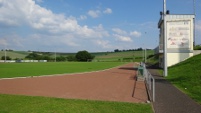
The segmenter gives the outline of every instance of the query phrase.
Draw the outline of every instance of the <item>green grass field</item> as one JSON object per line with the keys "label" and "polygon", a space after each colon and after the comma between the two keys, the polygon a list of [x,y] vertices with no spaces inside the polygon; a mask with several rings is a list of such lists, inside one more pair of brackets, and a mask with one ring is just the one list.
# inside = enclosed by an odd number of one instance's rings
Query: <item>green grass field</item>
{"label": "green grass field", "polygon": [[74,73],[83,72],[87,72],[101,70],[110,68],[124,64],[126,63],[118,62],[55,62],[48,62],[46,63],[0,63],[0,69],[1,75],[0,73],[0,78],[9,78],[16,77],[35,76],[46,75],[59,74]]}
{"label": "green grass field", "polygon": [[118,102],[94,101],[86,100],[64,99],[58,98],[38,97],[24,96],[6,95],[0,94],[0,113],[153,113],[152,109],[150,104],[142,104]]}
{"label": "green grass field", "polygon": [[177,87],[188,95],[200,104],[201,104],[201,62],[200,64],[201,58],[201,54],[188,59],[187,60],[180,63],[176,65],[169,68],[168,69],[168,75],[167,79]]}

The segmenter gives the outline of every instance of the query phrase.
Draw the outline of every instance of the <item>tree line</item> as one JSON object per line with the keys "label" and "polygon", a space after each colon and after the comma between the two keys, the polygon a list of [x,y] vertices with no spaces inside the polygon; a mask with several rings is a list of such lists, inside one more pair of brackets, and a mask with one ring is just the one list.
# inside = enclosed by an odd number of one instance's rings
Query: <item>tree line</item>
{"label": "tree line", "polygon": [[[120,52],[133,51],[142,51],[144,49],[142,48],[139,48],[135,49],[126,49],[128,50],[122,49],[124,50],[115,49],[114,52]],[[152,49],[148,49],[146,50],[150,50]]]}
{"label": "tree line", "polygon": [[[78,51],[75,55],[61,56],[52,56],[49,54],[50,55],[44,54],[44,55],[40,53],[36,52],[33,52],[29,54],[25,57],[25,59],[30,60],[46,60],[52,62],[50,61],[54,61],[56,60],[57,62],[68,61],[77,61],[84,62],[91,61],[96,57],[92,55],[87,51],[85,50],[83,51]],[[6,56],[6,60],[13,60],[8,56]],[[3,56],[2,55],[1,60],[5,60],[5,56]],[[16,60],[22,60],[24,59],[15,58],[17,59],[13,59]]]}

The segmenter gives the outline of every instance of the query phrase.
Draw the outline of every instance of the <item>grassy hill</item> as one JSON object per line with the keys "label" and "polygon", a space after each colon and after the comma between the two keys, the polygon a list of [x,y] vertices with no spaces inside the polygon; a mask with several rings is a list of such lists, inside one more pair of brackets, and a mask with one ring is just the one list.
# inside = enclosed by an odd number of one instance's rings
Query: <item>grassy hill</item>
{"label": "grassy hill", "polygon": [[[90,53],[95,56],[94,62],[95,61],[114,61],[112,62],[124,61],[128,62],[132,61],[139,62],[143,60],[143,56],[144,52],[143,54],[144,51],[124,51],[120,52],[98,52]],[[21,58],[19,59],[23,59],[31,52],[26,51],[7,51],[7,56],[11,57],[12,59]],[[53,58],[55,57],[55,53],[53,52],[36,52],[39,54],[49,56]],[[76,56],[75,55],[77,54],[75,53],[56,53],[57,56],[61,56],[66,57],[70,55]],[[147,58],[150,54],[151,55],[155,52],[152,50],[147,50]],[[4,52],[5,51],[0,51],[0,58],[5,55]]]}
{"label": "grassy hill", "polygon": [[200,104],[201,104],[201,61],[201,54],[199,54],[180,63],[169,68],[168,69],[168,75],[167,79],[177,87],[188,95]]}
{"label": "grassy hill", "polygon": [[[143,57],[144,51],[125,51],[123,52],[109,52],[97,53],[93,53],[94,56],[95,54],[95,59],[93,60],[100,61],[134,61],[139,62],[137,61],[142,61]],[[147,50],[147,56],[152,55],[153,55],[154,51],[152,50]]]}
{"label": "grassy hill", "polygon": [[[8,51],[7,50],[6,55],[13,59],[20,58],[20,59],[25,58],[25,56],[29,54],[28,52],[12,51]],[[5,52],[4,51],[0,51],[0,58],[3,56],[5,56]]]}

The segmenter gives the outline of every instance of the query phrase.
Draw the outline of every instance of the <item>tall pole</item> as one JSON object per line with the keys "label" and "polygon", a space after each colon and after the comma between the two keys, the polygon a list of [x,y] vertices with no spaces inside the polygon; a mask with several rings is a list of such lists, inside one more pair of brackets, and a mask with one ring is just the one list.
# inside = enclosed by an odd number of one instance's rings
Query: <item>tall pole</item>
{"label": "tall pole", "polygon": [[167,32],[166,25],[166,0],[164,0],[163,6],[164,4],[163,9],[164,7],[163,12],[164,27],[164,42],[163,46],[164,60],[164,71],[163,75],[165,76],[169,75],[168,74],[167,70],[168,72],[167,67],[167,39],[166,41],[167,37],[167,33],[166,30]]}
{"label": "tall pole", "polygon": [[194,36],[193,47],[195,47],[195,39],[196,35],[195,30],[195,26],[196,16],[195,7],[196,9],[195,4],[195,0],[193,0],[193,5],[194,17],[195,15],[194,20]]}
{"label": "tall pole", "polygon": [[[146,48],[145,46],[145,49],[144,53],[145,51],[144,56],[144,61],[146,64],[146,55],[147,57],[146,52]],[[145,33],[145,38],[146,36],[146,31]]]}
{"label": "tall pole", "polygon": [[142,62],[144,62],[144,54],[143,43],[142,45],[142,49],[141,47],[142,51]]}
{"label": "tall pole", "polygon": [[5,47],[5,56],[4,54],[5,58],[5,61],[4,61],[6,64],[7,57],[6,59],[7,55],[6,50],[6,45]]}
{"label": "tall pole", "polygon": [[147,57],[146,52],[146,47],[145,49],[145,54],[144,59],[145,57],[145,64],[146,62],[146,55]]}
{"label": "tall pole", "polygon": [[56,61],[56,49],[55,51],[55,63]]}

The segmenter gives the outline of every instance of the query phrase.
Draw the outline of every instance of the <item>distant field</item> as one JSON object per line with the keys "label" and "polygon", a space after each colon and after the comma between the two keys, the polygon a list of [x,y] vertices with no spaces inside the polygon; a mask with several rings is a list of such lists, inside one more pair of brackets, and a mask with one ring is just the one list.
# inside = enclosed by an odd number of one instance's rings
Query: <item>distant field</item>
{"label": "distant field", "polygon": [[[8,51],[7,50],[6,55],[13,59],[20,58],[25,58],[26,55],[28,55],[28,52],[27,54],[24,52],[16,52],[12,51]],[[5,56],[5,52],[4,51],[0,51],[0,58],[3,56]]]}
{"label": "distant field", "polygon": [[[143,60],[143,53],[144,55],[143,51],[126,51],[122,52],[98,52],[90,53],[95,56],[95,59],[92,61],[101,62],[101,61],[105,62],[109,61],[110,62],[131,62],[131,61],[135,62],[139,62]],[[11,57],[13,59],[19,58],[23,59],[30,53],[26,51],[7,51],[7,56]],[[52,57],[55,57],[55,53],[53,52],[42,52],[38,53],[41,54]],[[70,55],[76,55],[76,53],[56,53],[57,56],[61,56],[66,57]],[[152,50],[147,50],[147,56],[154,54],[154,51]],[[0,51],[0,57],[5,56],[4,51]]]}
{"label": "distant field", "polygon": [[101,70],[110,68],[124,64],[125,63],[119,62],[55,62],[48,62],[46,63],[0,63],[0,69],[1,75],[0,73],[0,78],[8,78],[17,77],[34,76],[47,75],[58,74],[83,72],[87,72]]}
{"label": "distant field", "polygon": [[[94,60],[97,61],[131,61],[138,62],[143,60],[144,51],[128,51],[124,52],[108,52],[107,54],[107,52],[100,54],[95,54],[95,56],[96,56]],[[154,53],[154,51],[152,50],[147,50],[146,54],[147,56],[155,54]]]}
{"label": "distant field", "polygon": [[0,94],[0,113],[153,113],[151,106],[151,104],[130,103],[120,102],[110,102],[100,101],[80,100],[64,99],[56,98],[38,97],[24,96],[6,95]]}

